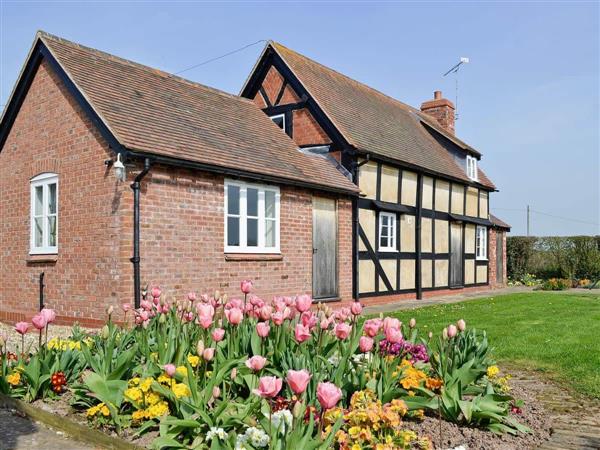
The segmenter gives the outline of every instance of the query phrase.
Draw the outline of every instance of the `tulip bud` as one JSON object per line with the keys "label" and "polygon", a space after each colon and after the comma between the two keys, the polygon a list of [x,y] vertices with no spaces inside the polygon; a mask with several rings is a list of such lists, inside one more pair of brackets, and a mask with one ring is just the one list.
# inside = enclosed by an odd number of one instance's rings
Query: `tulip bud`
{"label": "tulip bud", "polygon": [[448,329],[446,328],[444,328],[442,334],[444,340],[447,340],[448,338]]}
{"label": "tulip bud", "polygon": [[2,336],[0,336],[0,350],[4,347],[5,343],[5,338]]}
{"label": "tulip bud", "polygon": [[223,302],[223,303],[227,303],[228,299],[228,295],[227,294],[223,294],[222,298]]}
{"label": "tulip bud", "polygon": [[466,323],[463,319],[459,319],[461,320],[458,320],[457,325],[458,328],[461,332],[465,330],[466,328]]}
{"label": "tulip bud", "polygon": [[218,386],[214,386],[212,392],[212,397],[215,399],[219,398],[221,394],[221,391],[219,387]]}
{"label": "tulip bud", "polygon": [[294,405],[292,409],[292,414],[295,419],[299,418],[304,417],[304,413],[305,409],[304,404],[301,402],[297,401]]}
{"label": "tulip bud", "polygon": [[106,340],[109,337],[110,333],[108,325],[106,325],[102,328],[101,333],[101,337]]}
{"label": "tulip bud", "polygon": [[432,339],[433,335],[434,334],[430,331],[428,334],[429,339]]}
{"label": "tulip bud", "polygon": [[219,290],[215,290],[214,295],[214,299],[217,300],[220,298],[221,294]]}
{"label": "tulip bud", "polygon": [[113,314],[114,308],[111,304],[107,309],[106,311],[108,316],[110,317]]}
{"label": "tulip bud", "polygon": [[202,339],[200,339],[197,344],[196,351],[197,349],[197,355],[200,356],[203,354],[205,347],[204,343]]}
{"label": "tulip bud", "polygon": [[159,317],[159,322],[160,324],[164,324],[166,321],[166,316],[165,314],[161,314]]}
{"label": "tulip bud", "polygon": [[409,327],[412,329],[415,328],[416,324],[416,320],[415,318],[411,318],[409,323]]}
{"label": "tulip bud", "polygon": [[456,336],[457,332],[457,327],[453,324],[452,324],[448,326],[447,330],[447,334],[449,338],[452,338]]}
{"label": "tulip bud", "polygon": [[214,357],[215,349],[213,348],[205,348],[202,354],[204,360],[209,361],[211,361]]}
{"label": "tulip bud", "polygon": [[237,368],[233,368],[231,372],[231,379],[234,380],[235,380],[235,379],[237,375]]}

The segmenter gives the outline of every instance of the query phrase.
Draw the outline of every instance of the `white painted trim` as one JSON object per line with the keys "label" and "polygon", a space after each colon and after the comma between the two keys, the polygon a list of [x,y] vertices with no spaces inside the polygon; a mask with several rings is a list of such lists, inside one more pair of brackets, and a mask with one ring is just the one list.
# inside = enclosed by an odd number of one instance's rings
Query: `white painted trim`
{"label": "white painted trim", "polygon": [[[380,252],[397,252],[397,244],[396,240],[397,230],[397,218],[395,213],[383,212],[379,212],[379,225],[377,245]],[[391,226],[388,228],[391,228],[390,239],[387,240],[392,244],[385,247],[381,247],[381,241],[383,225],[382,217],[387,217],[390,221]]]}
{"label": "white painted trim", "polygon": [[[30,255],[45,254],[58,254],[59,227],[59,184],[58,175],[54,173],[43,173],[31,179],[30,184]],[[35,217],[43,218],[42,241],[43,246],[35,247]],[[49,190],[48,186],[52,184],[56,184],[56,213],[50,214],[48,210],[49,206],[48,195]],[[54,216],[56,221],[56,246],[49,246],[49,230],[48,217]],[[42,215],[35,216],[35,192],[36,188],[41,186],[43,190],[42,205]]]}
{"label": "white painted trim", "polygon": [[274,122],[275,119],[281,118],[282,120],[282,125],[284,125],[280,128],[285,132],[286,128],[285,118],[285,114],[276,114],[278,115],[269,116],[270,119]]}
{"label": "white painted trim", "polygon": [[475,241],[476,239],[475,246],[475,252],[477,260],[487,260],[488,258],[487,252],[488,248],[487,244],[488,240],[488,231],[487,227],[483,226],[477,226],[476,230]]}
{"label": "white painted trim", "polygon": [[466,173],[469,178],[474,181],[478,181],[478,177],[477,160],[475,157],[468,155],[466,157]]}
{"label": "white painted trim", "polygon": [[[280,191],[279,187],[270,185],[264,185],[231,180],[226,179],[224,183],[224,253],[247,253],[280,254]],[[251,216],[257,218],[258,222],[258,246],[247,246],[247,188],[253,188],[258,190],[258,216]],[[239,238],[240,246],[230,246],[227,241],[228,233],[228,216],[238,217],[240,234]],[[228,186],[237,186],[240,190],[239,214],[228,214]],[[275,219],[270,219],[265,217],[265,191],[273,192],[275,195]],[[271,220],[275,222],[275,247],[266,247],[265,225],[267,220]]]}

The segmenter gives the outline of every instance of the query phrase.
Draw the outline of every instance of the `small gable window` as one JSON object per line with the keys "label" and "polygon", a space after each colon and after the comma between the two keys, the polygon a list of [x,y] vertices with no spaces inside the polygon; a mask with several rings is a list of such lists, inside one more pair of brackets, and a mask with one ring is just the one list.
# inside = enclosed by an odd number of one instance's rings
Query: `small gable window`
{"label": "small gable window", "polygon": [[58,176],[53,173],[44,173],[33,178],[30,183],[31,187],[31,196],[30,217],[31,225],[30,248],[30,254],[56,254],[58,251]]}
{"label": "small gable window", "polygon": [[226,180],[225,185],[225,253],[279,253],[279,212],[280,192],[278,187],[253,184],[236,181]]}
{"label": "small gable window", "polygon": [[278,115],[270,116],[270,119],[280,128],[284,130],[285,130],[285,116],[284,114],[280,114]]}
{"label": "small gable window", "polygon": [[487,228],[484,226],[478,226],[476,232],[476,259],[481,260],[487,260]]}
{"label": "small gable window", "polygon": [[392,213],[382,212],[379,215],[379,251],[396,251],[396,215]]}
{"label": "small gable window", "polygon": [[471,179],[477,181],[478,177],[477,160],[475,157],[467,155],[466,158],[466,166],[467,176]]}

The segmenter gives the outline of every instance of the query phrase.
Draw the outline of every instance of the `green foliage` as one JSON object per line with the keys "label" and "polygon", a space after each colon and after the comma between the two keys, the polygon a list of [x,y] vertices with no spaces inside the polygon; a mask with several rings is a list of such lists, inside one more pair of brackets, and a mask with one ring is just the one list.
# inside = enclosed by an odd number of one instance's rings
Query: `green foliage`
{"label": "green foliage", "polygon": [[557,291],[570,289],[573,283],[569,280],[565,279],[550,278],[552,279],[545,280],[540,286],[540,289],[543,290]]}

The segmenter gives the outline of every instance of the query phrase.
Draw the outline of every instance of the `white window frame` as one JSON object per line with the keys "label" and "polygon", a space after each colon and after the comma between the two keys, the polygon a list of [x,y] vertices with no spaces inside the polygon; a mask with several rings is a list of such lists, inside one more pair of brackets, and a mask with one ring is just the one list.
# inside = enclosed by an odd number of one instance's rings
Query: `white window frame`
{"label": "white window frame", "polygon": [[[58,254],[59,229],[59,184],[58,175],[54,173],[44,173],[35,177],[30,180],[30,254],[34,255],[39,254]],[[35,246],[35,218],[43,218],[42,239],[42,246]],[[48,217],[55,216],[56,226],[56,246],[49,246],[49,224]],[[35,194],[36,188],[41,186],[43,190],[42,207],[42,215],[35,215]],[[56,213],[49,213],[49,185],[56,184]]]}
{"label": "white window frame", "polygon": [[473,156],[467,155],[466,158],[466,172],[468,177],[472,180],[477,181],[478,179],[477,159]]}
{"label": "white window frame", "polygon": [[[224,187],[224,253],[247,253],[280,254],[280,192],[279,187],[275,186],[250,183],[234,180],[225,180]],[[247,188],[253,188],[258,190],[258,246],[247,246]],[[240,246],[232,246],[228,245],[228,217],[239,217],[239,228],[240,234],[239,238]],[[239,214],[228,214],[228,186],[235,186],[240,189]],[[275,195],[275,219],[265,217],[265,191],[273,192]],[[275,246],[269,248],[265,244],[266,236],[265,238],[266,222],[270,220],[275,222]]]}
{"label": "white window frame", "polygon": [[476,231],[475,243],[476,257],[477,260],[487,260],[487,251],[488,231],[487,227],[483,226],[477,226]]}
{"label": "white window frame", "polygon": [[[397,218],[395,213],[383,212],[379,212],[379,219],[378,250],[382,252],[393,252],[397,251],[397,238],[396,240],[397,232]],[[387,217],[389,225],[386,227],[392,232],[388,236],[388,246],[383,246],[381,245],[383,226],[383,217]]]}
{"label": "white window frame", "polygon": [[274,123],[275,119],[281,118],[282,120],[282,128],[281,128],[285,133],[286,127],[285,118],[285,114],[276,114],[278,115],[269,116],[269,117]]}

